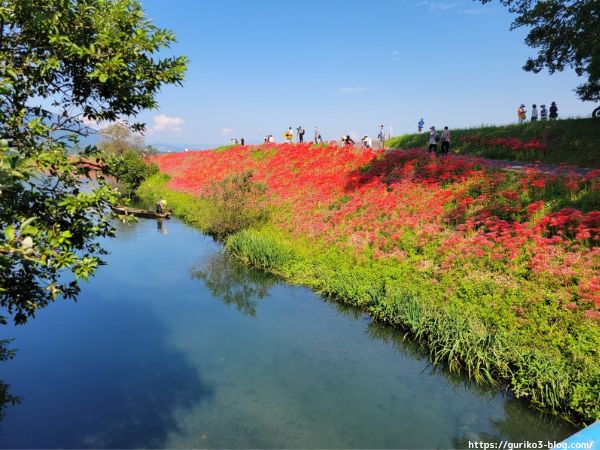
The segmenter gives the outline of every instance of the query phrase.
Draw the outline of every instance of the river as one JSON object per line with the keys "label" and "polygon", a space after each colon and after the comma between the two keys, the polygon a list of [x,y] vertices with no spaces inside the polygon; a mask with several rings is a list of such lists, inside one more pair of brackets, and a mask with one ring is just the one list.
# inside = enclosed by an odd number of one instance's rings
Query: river
{"label": "river", "polygon": [[526,408],[523,403],[493,388],[477,386],[463,378],[431,366],[424,351],[403,337],[402,333],[377,324],[359,312],[325,301],[306,288],[288,285],[273,277],[230,260],[216,242],[175,219],[159,224],[151,219],[132,224],[118,224],[118,238],[104,242],[111,253],[94,278],[84,285],[78,302],[61,301],[47,307],[23,327],[3,326],[2,338],[12,338],[17,357],[1,364],[0,377],[10,385],[10,392],[23,398],[21,404],[8,407],[0,428],[0,448],[466,448],[470,441],[497,442],[556,441],[575,431],[569,424]]}

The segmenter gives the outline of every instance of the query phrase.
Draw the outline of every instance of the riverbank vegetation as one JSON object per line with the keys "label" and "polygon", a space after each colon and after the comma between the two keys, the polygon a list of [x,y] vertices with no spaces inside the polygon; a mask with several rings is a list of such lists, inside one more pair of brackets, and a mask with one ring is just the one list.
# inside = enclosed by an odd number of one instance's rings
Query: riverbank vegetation
{"label": "riverbank vegetation", "polygon": [[600,211],[600,180],[597,173],[561,177],[533,172],[502,171],[473,156],[450,156],[439,160],[420,150],[381,152],[325,146],[268,144],[263,146],[234,147],[222,152],[194,152],[160,156],[155,160],[162,172],[143,183],[138,194],[150,200],[165,196],[177,216],[204,230],[209,230],[214,203],[210,187],[250,169],[254,173],[250,183],[260,183],[260,198],[247,191],[262,219],[249,221],[243,228],[222,237],[227,248],[242,261],[275,273],[294,283],[307,285],[324,295],[361,308],[379,320],[404,329],[431,350],[432,360],[484,382],[505,384],[518,396],[538,407],[588,422],[600,417]]}
{"label": "riverbank vegetation", "polygon": [[[597,144],[600,140],[600,121],[596,119],[564,119],[566,120],[532,122],[502,126],[483,126],[479,128],[472,128],[451,130],[452,136],[451,151],[456,154],[471,154],[485,158],[535,162],[550,164],[565,164],[579,167],[600,168],[600,152]],[[389,139],[386,143],[386,147],[403,149],[426,148],[429,134],[426,132],[421,134],[407,134]]]}

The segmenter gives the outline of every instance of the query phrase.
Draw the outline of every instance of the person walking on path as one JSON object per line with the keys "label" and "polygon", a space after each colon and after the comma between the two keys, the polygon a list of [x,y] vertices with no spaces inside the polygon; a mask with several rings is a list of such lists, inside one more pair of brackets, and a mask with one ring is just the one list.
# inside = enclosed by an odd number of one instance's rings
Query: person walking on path
{"label": "person walking on path", "polygon": [[428,150],[431,154],[432,150],[436,155],[437,153],[437,144],[440,138],[439,137],[434,126],[430,126],[429,141],[429,145]]}
{"label": "person walking on path", "polygon": [[441,134],[441,154],[446,155],[449,153],[450,143],[451,135],[450,137],[450,132],[447,126],[445,126],[444,129]]}
{"label": "person walking on path", "polygon": [[558,118],[558,109],[556,104],[557,103],[553,101],[551,104],[550,109],[550,115],[549,113],[550,120],[554,120]]}
{"label": "person walking on path", "polygon": [[304,142],[303,140],[305,132],[305,131],[300,125],[297,129],[298,141],[299,143],[303,143]]}
{"label": "person walking on path", "polygon": [[384,130],[384,126],[382,123],[379,128],[379,132],[377,137],[380,143],[380,148],[384,148],[385,136]]}
{"label": "person walking on path", "polygon": [[525,122],[526,118],[526,112],[525,105],[523,104],[521,104],[517,111],[518,119],[519,123],[522,124]]}
{"label": "person walking on path", "polygon": [[538,112],[536,104],[533,104],[532,106],[531,117],[531,121],[533,122],[538,120]]}
{"label": "person walking on path", "polygon": [[421,118],[418,123],[418,133],[422,133],[423,127],[425,123],[423,119],[424,118]]}
{"label": "person walking on path", "polygon": [[545,105],[543,103],[540,108],[540,120],[542,121],[546,121],[548,117],[548,112]]}

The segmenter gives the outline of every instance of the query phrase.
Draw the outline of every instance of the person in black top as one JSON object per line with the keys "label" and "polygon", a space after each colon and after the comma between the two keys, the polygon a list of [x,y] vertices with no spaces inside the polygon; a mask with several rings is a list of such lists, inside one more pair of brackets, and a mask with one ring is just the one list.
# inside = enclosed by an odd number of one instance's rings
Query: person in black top
{"label": "person in black top", "polygon": [[341,138],[341,140],[342,144],[346,146],[354,145],[355,143],[352,138],[348,135],[346,135]]}
{"label": "person in black top", "polygon": [[550,107],[549,110],[549,118],[552,120],[554,120],[558,118],[558,109],[556,103],[557,102],[552,102]]}
{"label": "person in black top", "polygon": [[297,129],[297,132],[299,143],[303,143],[303,139],[305,132],[305,131],[300,125]]}

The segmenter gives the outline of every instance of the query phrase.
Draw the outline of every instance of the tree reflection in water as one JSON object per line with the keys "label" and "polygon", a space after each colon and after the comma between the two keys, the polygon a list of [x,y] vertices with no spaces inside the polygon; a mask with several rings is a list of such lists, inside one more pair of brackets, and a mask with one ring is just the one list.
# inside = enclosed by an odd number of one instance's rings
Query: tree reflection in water
{"label": "tree reflection in water", "polygon": [[[20,402],[20,398],[16,396],[10,394],[9,387],[11,387],[2,380],[0,380],[0,421],[4,418],[4,414],[7,407],[11,405],[14,405]],[[0,340],[0,362],[12,359],[15,355],[16,351],[7,347],[10,342],[8,339]]]}
{"label": "tree reflection in water", "polygon": [[255,317],[259,301],[268,296],[270,288],[278,282],[278,278],[267,272],[251,268],[235,260],[225,252],[219,252],[198,266],[191,267],[191,276],[195,279],[202,280],[214,297],[220,299],[227,305],[232,305],[245,316]]}

